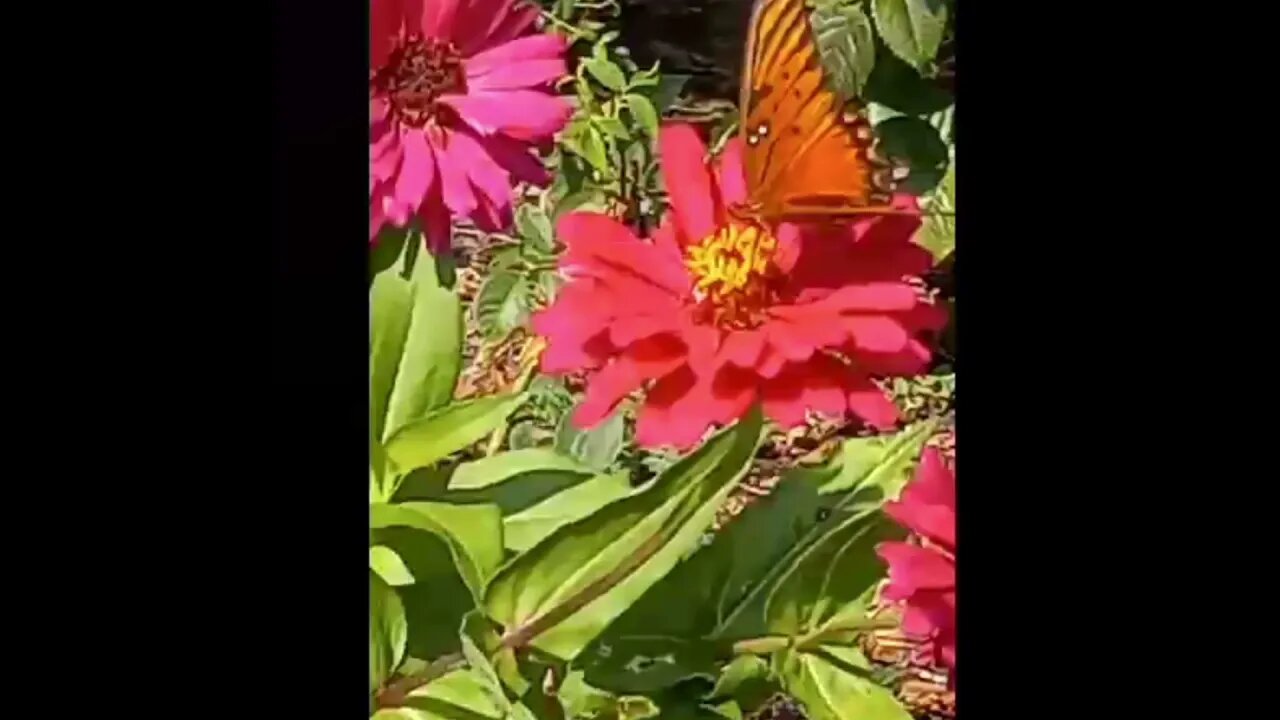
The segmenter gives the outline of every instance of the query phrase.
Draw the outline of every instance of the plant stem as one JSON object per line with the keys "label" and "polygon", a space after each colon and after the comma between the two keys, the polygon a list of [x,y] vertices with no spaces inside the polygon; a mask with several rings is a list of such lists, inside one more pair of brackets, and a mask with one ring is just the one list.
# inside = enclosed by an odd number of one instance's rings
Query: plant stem
{"label": "plant stem", "polygon": [[375,707],[380,708],[403,706],[409,693],[418,688],[425,685],[459,667],[466,661],[461,653],[450,653],[434,660],[421,672],[403,677],[391,683],[378,692],[375,698]]}

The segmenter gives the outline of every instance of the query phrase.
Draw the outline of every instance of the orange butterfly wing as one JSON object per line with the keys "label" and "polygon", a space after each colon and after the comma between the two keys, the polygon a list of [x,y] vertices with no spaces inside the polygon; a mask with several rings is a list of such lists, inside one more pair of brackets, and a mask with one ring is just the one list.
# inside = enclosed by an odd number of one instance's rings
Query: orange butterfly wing
{"label": "orange butterfly wing", "polygon": [[750,212],[765,220],[817,220],[880,212],[888,208],[889,196],[881,189],[891,187],[892,171],[869,157],[873,137],[870,126],[855,107],[842,101],[827,85],[803,0],[755,0],[749,24],[740,100],[741,121]]}

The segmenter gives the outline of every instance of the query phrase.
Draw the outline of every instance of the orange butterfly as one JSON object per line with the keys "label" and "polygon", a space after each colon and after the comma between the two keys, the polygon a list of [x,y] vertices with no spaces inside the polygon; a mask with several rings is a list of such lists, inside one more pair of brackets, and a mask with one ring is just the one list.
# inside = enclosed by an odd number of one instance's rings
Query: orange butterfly
{"label": "orange butterfly", "polygon": [[749,201],[730,210],[743,219],[769,222],[842,220],[862,215],[921,214],[889,206],[898,168],[875,156],[873,130],[855,103],[845,103],[827,85],[804,0],[754,0],[748,31],[739,103]]}

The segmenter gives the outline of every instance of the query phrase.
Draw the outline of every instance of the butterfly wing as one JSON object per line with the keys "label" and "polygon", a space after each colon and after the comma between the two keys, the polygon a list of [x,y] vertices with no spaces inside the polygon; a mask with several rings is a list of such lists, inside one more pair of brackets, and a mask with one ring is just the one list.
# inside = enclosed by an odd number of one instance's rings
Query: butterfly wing
{"label": "butterfly wing", "polygon": [[749,198],[760,217],[773,220],[810,220],[868,213],[888,205],[891,170],[868,157],[873,139],[871,128],[856,106],[843,101],[827,85],[803,0],[755,0],[749,25],[740,102]]}

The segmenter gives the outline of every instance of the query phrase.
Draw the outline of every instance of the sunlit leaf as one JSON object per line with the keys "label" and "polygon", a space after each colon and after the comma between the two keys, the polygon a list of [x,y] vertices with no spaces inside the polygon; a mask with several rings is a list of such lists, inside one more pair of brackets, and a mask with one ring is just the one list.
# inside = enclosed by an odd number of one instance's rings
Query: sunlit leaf
{"label": "sunlit leaf", "polygon": [[650,138],[656,138],[658,134],[659,122],[658,111],[647,97],[633,93],[625,96],[625,101],[632,115],[645,131]]}
{"label": "sunlit leaf", "polygon": [[[941,262],[955,250],[956,238],[955,216],[929,215],[924,218],[923,224],[915,237],[915,241],[929,250],[934,256],[936,262]],[[921,200],[922,208],[929,211],[955,212],[955,162],[953,157],[942,181],[932,194]]]}
{"label": "sunlit leaf", "polygon": [[506,420],[525,400],[525,393],[511,395],[495,395],[453,403],[403,427],[388,439],[385,449],[390,460],[401,473],[428,466],[478,441],[503,424]]}
{"label": "sunlit leaf", "polygon": [[430,533],[446,542],[452,554],[458,571],[477,597],[502,560],[501,518],[496,506],[480,504],[460,505],[446,503],[405,502],[393,504],[376,504],[370,506],[370,525],[374,530],[395,527],[407,527]]}
{"label": "sunlit leaf", "polygon": [[746,471],[759,439],[762,421],[758,410],[731,428],[724,430],[666,471],[644,491],[608,505],[584,519],[561,528],[502,569],[489,585],[485,601],[490,616],[505,628],[507,634],[562,659],[570,659],[699,543],[731,489]]}
{"label": "sunlit leaf", "polygon": [[611,465],[622,449],[625,438],[625,417],[621,411],[616,411],[594,426],[585,430],[577,428],[572,421],[572,413],[565,413],[558,427],[555,444],[556,450],[563,454],[576,459],[586,466],[598,471],[603,471]]}
{"label": "sunlit leaf", "polygon": [[860,97],[875,64],[875,45],[871,22],[861,5],[839,5],[828,7],[819,7],[811,13],[811,25],[822,63],[834,90],[848,101]]}
{"label": "sunlit leaf", "polygon": [[[625,75],[616,64],[604,57],[598,55],[581,61],[589,74],[607,88],[616,92],[620,92],[625,89],[626,85]],[[603,46],[597,44],[598,48]]]}
{"label": "sunlit leaf", "polygon": [[561,527],[580,520],[610,503],[634,491],[625,472],[599,475],[579,484],[571,486],[528,508],[503,518],[504,542],[508,549],[520,552],[527,550]]}
{"label": "sunlit leaf", "polygon": [[374,545],[369,548],[369,567],[385,582],[390,586],[395,587],[414,584],[413,576],[397,553],[391,548],[381,545]]}
{"label": "sunlit leaf", "polygon": [[522,272],[514,268],[494,267],[478,292],[474,304],[474,312],[477,323],[488,339],[495,340],[504,337],[527,319],[530,306],[529,285]]}
{"label": "sunlit leaf", "polygon": [[851,647],[825,646],[816,652],[785,652],[781,663],[783,686],[803,704],[811,720],[912,720],[911,714],[900,704],[891,691],[869,679],[871,665],[859,650]]}
{"label": "sunlit leaf", "polygon": [[385,583],[376,573],[370,572],[370,692],[378,689],[398,666],[404,656],[406,647],[407,629],[403,605],[395,590]]}
{"label": "sunlit leaf", "polygon": [[551,221],[536,203],[524,203],[519,206],[515,215],[515,222],[521,236],[541,250],[549,252],[554,249],[554,239]]}
{"label": "sunlit leaf", "polygon": [[608,170],[608,160],[605,142],[599,130],[592,124],[586,128],[579,137],[582,156],[598,171],[605,174]]}
{"label": "sunlit leaf", "polygon": [[519,475],[534,472],[562,471],[579,473],[585,476],[591,474],[591,470],[572,457],[548,448],[530,448],[506,452],[461,464],[449,479],[449,488],[458,490],[483,488],[507,481]]}
{"label": "sunlit leaf", "polygon": [[923,69],[936,54],[942,40],[947,16],[947,10],[943,0],[873,0],[873,12],[880,35],[888,46],[897,56],[918,69]]}

